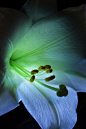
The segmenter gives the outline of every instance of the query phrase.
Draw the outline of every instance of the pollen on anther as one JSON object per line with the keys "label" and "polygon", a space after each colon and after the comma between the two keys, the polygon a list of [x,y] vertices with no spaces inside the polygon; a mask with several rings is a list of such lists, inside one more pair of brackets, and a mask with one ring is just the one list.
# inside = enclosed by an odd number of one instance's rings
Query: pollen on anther
{"label": "pollen on anther", "polygon": [[31,75],[33,75],[39,72],[37,71],[39,70],[32,70],[31,73]]}
{"label": "pollen on anther", "polygon": [[46,83],[47,82],[52,80],[55,79],[55,75],[53,75],[47,78],[45,78]]}
{"label": "pollen on anther", "polygon": [[41,71],[45,69],[45,66],[40,66],[38,69],[38,71]]}
{"label": "pollen on anther", "polygon": [[50,73],[54,70],[50,69],[49,69],[45,72],[48,73]]}
{"label": "pollen on anther", "polygon": [[52,67],[49,65],[45,65],[45,69],[50,69]]}
{"label": "pollen on anther", "polygon": [[30,78],[30,82],[33,82],[35,80],[35,76],[34,75]]}

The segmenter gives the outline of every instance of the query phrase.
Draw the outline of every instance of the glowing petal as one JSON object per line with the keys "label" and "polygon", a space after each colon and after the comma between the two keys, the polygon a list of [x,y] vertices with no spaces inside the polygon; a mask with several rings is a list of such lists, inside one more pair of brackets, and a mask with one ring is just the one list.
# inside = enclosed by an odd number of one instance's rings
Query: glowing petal
{"label": "glowing petal", "polygon": [[30,83],[28,83],[27,81],[22,83],[21,84],[17,89],[19,96],[27,109],[30,113],[35,119],[37,121],[41,128],[46,129],[56,129],[60,127],[60,129],[69,129],[73,128],[77,120],[76,107],[77,109],[77,93],[72,89],[67,87],[68,89],[68,96],[62,98],[58,97],[57,97],[56,93],[49,89],[43,87],[35,83],[35,87]]}
{"label": "glowing petal", "polygon": [[6,68],[7,68],[9,72],[10,68],[9,70],[9,61],[11,54],[12,56],[13,51],[15,51],[18,43],[19,45],[20,43],[22,38],[29,30],[32,24],[31,19],[22,13],[16,10],[7,8],[0,8],[0,70],[3,70],[1,71],[6,72]]}
{"label": "glowing petal", "polygon": [[[2,115],[12,110],[18,106],[19,105],[18,103],[20,99],[21,98],[16,98],[18,97],[17,95],[16,88],[15,88],[13,83],[11,83],[15,78],[13,78],[12,77],[16,77],[14,76],[16,75],[12,76],[12,75],[11,71],[9,67],[9,60],[13,52],[16,48],[16,45],[19,44],[22,38],[29,30],[32,24],[31,19],[27,17],[27,16],[20,12],[16,10],[7,8],[0,8],[0,115]],[[10,78],[11,76],[12,80],[13,79],[12,81]],[[15,80],[15,84],[16,86],[16,82]]]}
{"label": "glowing petal", "polygon": [[[29,31],[24,37],[21,42],[21,45],[19,45],[17,50],[13,52],[12,59],[15,60],[16,58],[16,62],[19,64],[20,64],[28,69],[33,70],[34,67],[36,69],[41,66],[45,66],[47,64],[51,65],[52,68],[54,72],[53,73],[55,76],[56,78],[53,82],[52,80],[52,84],[64,84],[73,87],[76,85],[72,84],[71,79],[67,76],[66,75],[65,71],[70,70],[76,71],[75,66],[78,64],[85,58],[86,54],[86,33],[85,12],[83,4],[82,6],[73,8],[69,8],[52,15],[48,16],[49,17],[44,18],[32,26],[32,27]],[[84,67],[83,72],[83,74],[85,73],[84,71],[86,71],[86,67]],[[82,84],[84,87],[86,80],[85,78],[85,83],[84,80]]]}

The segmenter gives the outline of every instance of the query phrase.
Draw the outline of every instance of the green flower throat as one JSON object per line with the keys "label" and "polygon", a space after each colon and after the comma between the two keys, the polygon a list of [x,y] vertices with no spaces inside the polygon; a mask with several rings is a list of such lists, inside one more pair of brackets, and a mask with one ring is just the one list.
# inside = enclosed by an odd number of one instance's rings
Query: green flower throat
{"label": "green flower throat", "polygon": [[[63,96],[67,96],[68,95],[68,91],[65,85],[63,84],[59,85],[59,88],[52,87],[39,81],[38,79],[35,79],[35,77],[46,73],[48,74],[53,72],[53,70],[50,65],[41,66],[37,69],[35,69],[31,71],[29,71],[24,68],[15,62],[16,61],[10,60],[10,68],[15,71],[22,76],[27,80],[32,83],[35,81],[41,85],[50,89],[54,91],[56,91],[57,96],[62,97]],[[44,79],[46,83],[47,82],[48,82],[54,79],[55,79],[55,75],[51,75],[53,76],[50,76]]]}

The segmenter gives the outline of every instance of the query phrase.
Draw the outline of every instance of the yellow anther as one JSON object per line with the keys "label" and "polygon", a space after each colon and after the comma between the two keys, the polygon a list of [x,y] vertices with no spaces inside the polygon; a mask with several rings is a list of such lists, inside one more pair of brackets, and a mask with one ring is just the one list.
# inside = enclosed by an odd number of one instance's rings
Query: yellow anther
{"label": "yellow anther", "polygon": [[41,66],[37,69],[40,71],[50,69],[52,67],[49,65],[44,65],[46,66]]}
{"label": "yellow anther", "polygon": [[55,75],[53,75],[47,78],[45,78],[46,83],[47,82],[53,80],[55,77]]}
{"label": "yellow anther", "polygon": [[52,68],[51,67],[50,65],[45,65],[45,70],[48,69]]}
{"label": "yellow anther", "polygon": [[30,78],[30,82],[33,82],[35,80],[35,76],[34,75]]}
{"label": "yellow anther", "polygon": [[40,66],[38,69],[38,71],[41,71],[45,69],[45,67],[44,66]]}
{"label": "yellow anther", "polygon": [[39,70],[32,70],[31,73],[31,75],[33,75],[39,72],[37,71]]}
{"label": "yellow anther", "polygon": [[50,73],[54,70],[50,69],[49,69],[45,72],[48,73]]}

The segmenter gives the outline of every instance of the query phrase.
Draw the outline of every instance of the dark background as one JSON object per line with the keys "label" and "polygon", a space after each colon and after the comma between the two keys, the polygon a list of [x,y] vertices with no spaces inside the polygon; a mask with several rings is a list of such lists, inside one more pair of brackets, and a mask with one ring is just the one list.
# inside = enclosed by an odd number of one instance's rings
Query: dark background
{"label": "dark background", "polygon": [[[5,128],[12,129],[40,129],[40,128],[36,122],[32,117],[27,111],[22,103],[23,102],[20,102],[20,106],[18,107],[12,111],[2,116],[0,116],[0,129],[7,129]],[[78,119],[76,124],[74,128],[72,129],[86,129],[86,93],[78,93],[78,99],[79,103],[78,101],[77,113]],[[20,10],[20,9],[25,2],[27,0],[2,0],[4,1],[0,1],[0,7],[4,7],[13,8],[19,10]],[[77,0],[73,0],[68,2],[67,0],[58,0],[57,3],[58,10],[56,11],[59,11],[68,7],[71,7],[78,6],[84,3],[82,0],[77,2]]]}

